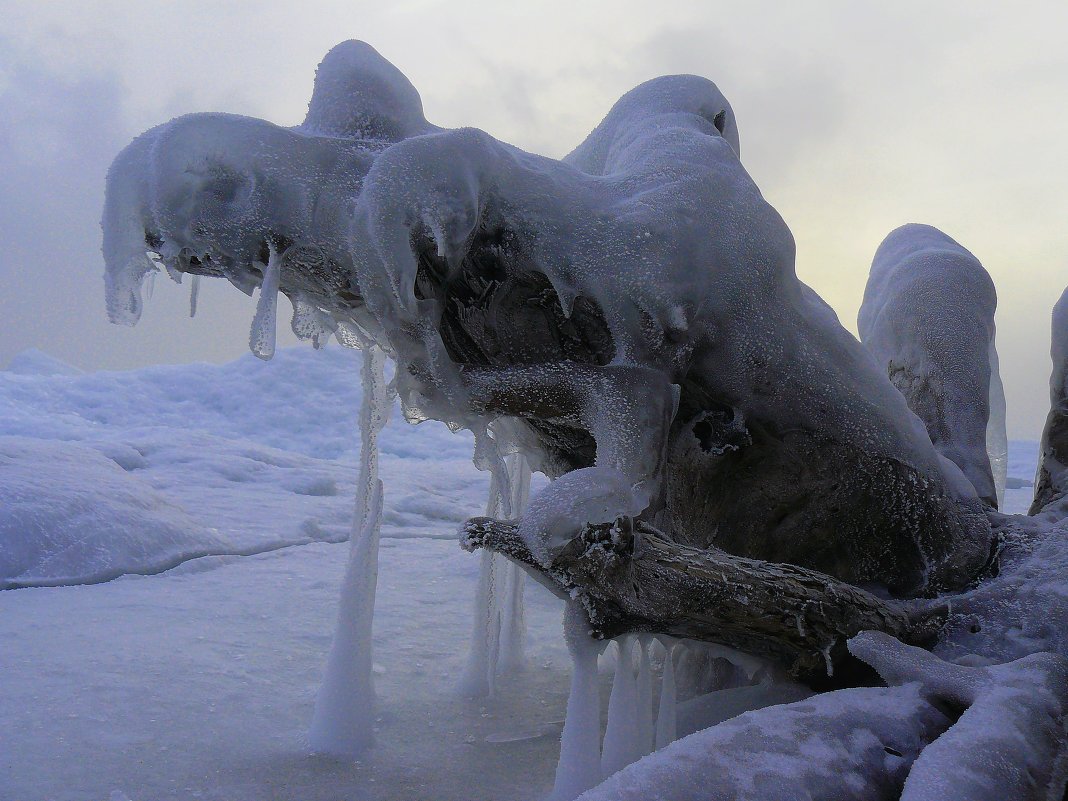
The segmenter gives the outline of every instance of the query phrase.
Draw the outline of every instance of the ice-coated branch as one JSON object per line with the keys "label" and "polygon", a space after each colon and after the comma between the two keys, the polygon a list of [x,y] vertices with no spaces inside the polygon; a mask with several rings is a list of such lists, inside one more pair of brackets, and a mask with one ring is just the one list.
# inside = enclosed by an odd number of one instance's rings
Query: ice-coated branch
{"label": "ice-coated branch", "polygon": [[677,543],[653,528],[640,523],[631,537],[610,526],[589,527],[557,554],[549,567],[543,567],[520,536],[516,523],[475,517],[461,527],[461,544],[467,549],[485,548],[503,554],[516,561],[559,594],[581,598],[587,610],[595,637],[610,638],[632,631],[648,631],[721,644],[778,661],[798,675],[824,676],[847,657],[844,640],[863,630],[880,630],[907,642],[922,643],[934,637],[940,613],[912,614],[905,604],[879,598],[863,590],[811,569],[732,556],[715,548],[701,550]]}

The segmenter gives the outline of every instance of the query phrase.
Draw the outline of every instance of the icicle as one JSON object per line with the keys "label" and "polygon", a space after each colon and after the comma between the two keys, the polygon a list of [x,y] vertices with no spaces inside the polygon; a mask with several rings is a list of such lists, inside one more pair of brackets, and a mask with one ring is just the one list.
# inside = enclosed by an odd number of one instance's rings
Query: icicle
{"label": "icicle", "polygon": [[639,668],[637,678],[637,716],[638,748],[641,756],[645,756],[653,750],[654,738],[654,730],[652,700],[652,675],[649,657],[647,636],[639,635],[638,639],[639,655]]}
{"label": "icicle", "polygon": [[[520,670],[525,663],[524,651],[525,621],[523,602],[526,574],[503,556],[485,550],[481,557],[479,582],[475,604],[473,629],[468,661],[460,685],[461,693],[472,698],[492,694],[497,674]],[[511,454],[502,460],[494,440],[483,434],[476,439],[477,457],[489,465],[491,473],[490,494],[486,509],[487,516],[510,519],[520,512],[529,498],[530,468],[520,454]]]}
{"label": "icicle", "polygon": [[[504,576],[501,623],[499,671],[503,673],[517,672],[525,666],[524,644],[526,629],[524,606],[524,596],[526,573],[512,561],[506,560],[503,570]],[[531,471],[523,454],[515,453],[506,458],[509,475],[510,501],[510,516],[514,518],[521,514],[529,499]]]}
{"label": "icicle", "polygon": [[191,277],[190,285],[189,314],[190,318],[195,318],[197,311],[198,300],[200,287],[200,276],[195,274]]}
{"label": "icicle", "polygon": [[263,271],[263,277],[260,288],[256,312],[251,326],[249,347],[251,351],[258,357],[265,360],[271,359],[274,355],[276,336],[277,297],[279,288],[281,259],[273,243],[269,242],[269,261]]}
{"label": "icicle", "polygon": [[384,376],[384,352],[375,345],[365,348],[362,375],[363,396],[360,415],[362,446],[349,560],[342,585],[337,626],[327,663],[324,679],[317,698],[309,735],[310,746],[317,752],[355,757],[373,743],[374,697],[372,674],[372,629],[378,568],[378,553],[383,488],[378,476],[377,436],[387,422],[391,402]]}
{"label": "icicle", "polygon": [[571,801],[601,781],[600,748],[600,707],[597,662],[601,644],[589,637],[589,620],[580,601],[574,600],[569,603],[565,611],[564,622],[565,637],[572,660],[573,670],[559,757],[550,801]]}
{"label": "icicle", "polygon": [[[483,697],[492,693],[498,659],[500,631],[500,608],[497,597],[501,558],[491,551],[483,550],[481,556],[478,588],[476,594],[472,634],[467,665],[460,683],[460,693],[469,697]],[[487,501],[486,514],[491,517],[499,515],[502,502],[498,473],[494,470],[491,474],[489,497]]]}
{"label": "icicle", "polygon": [[664,660],[663,673],[656,728],[655,748],[658,750],[668,745],[677,738],[676,707],[676,695],[673,654],[674,649],[670,643],[665,643],[666,654]]}
{"label": "icicle", "polygon": [[151,300],[154,293],[154,288],[158,272],[157,270],[153,270],[147,273],[144,288],[144,292],[146,300]]}
{"label": "icicle", "polygon": [[633,667],[631,636],[625,636],[616,641],[619,649],[615,674],[609,702],[607,725],[605,733],[601,762],[602,776],[606,778],[635,761],[642,756],[639,744],[639,727],[637,711],[638,696]]}

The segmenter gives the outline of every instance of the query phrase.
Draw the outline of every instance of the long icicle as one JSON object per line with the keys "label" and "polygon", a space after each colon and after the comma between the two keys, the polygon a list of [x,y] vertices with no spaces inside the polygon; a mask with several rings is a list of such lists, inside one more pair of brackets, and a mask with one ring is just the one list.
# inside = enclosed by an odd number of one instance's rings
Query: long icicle
{"label": "long icicle", "polygon": [[351,757],[357,756],[373,743],[374,695],[372,672],[372,629],[377,581],[379,540],[382,505],[382,484],[378,477],[378,436],[388,419],[391,400],[384,376],[384,353],[378,346],[367,344],[364,349],[362,375],[363,395],[360,414],[361,455],[349,559],[342,585],[337,625],[309,732],[309,741],[313,751]]}
{"label": "long icicle", "polygon": [[638,717],[637,713],[638,695],[633,666],[632,636],[625,635],[617,639],[618,650],[616,668],[609,703],[608,716],[601,761],[602,775],[606,778],[640,758],[642,754],[639,746]]}
{"label": "long icicle", "polygon": [[257,301],[257,307],[250,331],[250,350],[258,357],[265,360],[271,359],[274,355],[276,340],[277,299],[280,282],[281,256],[269,240],[269,260],[263,271],[263,276]]}
{"label": "long icicle", "polygon": [[652,751],[654,742],[654,728],[652,698],[652,674],[649,655],[649,635],[638,635],[639,661],[639,667],[637,679],[637,718],[638,752],[641,756],[645,756]]}
{"label": "long icicle", "polygon": [[603,645],[589,636],[589,620],[580,600],[572,600],[567,606],[564,616],[564,631],[573,667],[570,690],[553,790],[549,801],[571,801],[601,781],[600,748],[600,704],[598,684],[598,656]]}
{"label": "long icicle", "polygon": [[[524,596],[526,573],[512,561],[505,560],[503,568],[504,577],[501,621],[499,671],[503,674],[518,672],[525,666],[525,639],[526,629],[524,607]],[[531,471],[523,454],[515,453],[506,457],[511,495],[510,511],[513,518],[521,515],[529,499]]]}
{"label": "long icicle", "polygon": [[677,736],[677,715],[673,652],[674,652],[674,643],[667,641],[663,643],[666,650],[664,661],[660,698],[656,726],[656,735],[655,748],[658,750],[665,747],[675,740]]}
{"label": "long icicle", "polygon": [[[497,589],[499,582],[500,557],[491,551],[483,550],[480,559],[480,570],[473,615],[472,633],[467,664],[460,682],[460,694],[469,697],[484,697],[492,692],[496,669],[500,631],[500,611],[497,599]],[[494,517],[501,513],[502,495],[498,473],[495,469],[491,474],[490,486],[486,509],[487,516]]]}
{"label": "long icicle", "polygon": [[190,309],[189,314],[190,318],[195,318],[197,312],[200,287],[200,275],[193,273],[190,283],[190,292],[189,303]]}

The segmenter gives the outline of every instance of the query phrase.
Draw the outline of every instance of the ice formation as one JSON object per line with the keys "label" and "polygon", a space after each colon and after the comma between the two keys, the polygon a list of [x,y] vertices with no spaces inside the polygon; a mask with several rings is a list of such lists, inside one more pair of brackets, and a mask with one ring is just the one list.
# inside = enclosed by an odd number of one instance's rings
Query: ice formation
{"label": "ice formation", "polygon": [[[306,121],[295,129],[223,114],[188,115],[143,134],[118,156],[109,174],[103,226],[109,316],[116,322],[137,322],[144,276],[156,270],[222,277],[259,299],[250,342],[257,355],[270,356],[277,292],[294,301],[293,331],[321,346],[329,336],[367,350],[367,365],[396,361],[395,385],[406,420],[436,419],[474,433],[476,465],[493,473],[489,514],[513,519],[524,505],[520,463],[555,480],[530,500],[516,528],[531,572],[563,587],[561,556],[626,567],[664,531],[676,546],[734,557],[743,572],[780,568],[805,586],[841,588],[895,621],[909,621],[903,599],[957,590],[977,616],[995,607],[1001,590],[982,584],[993,551],[1010,567],[1000,588],[1040,568],[1033,556],[1057,538],[1012,545],[986,514],[1001,492],[982,443],[999,451],[992,290],[974,257],[933,229],[913,226],[892,234],[876,256],[860,326],[871,349],[895,348],[896,298],[939,265],[964,271],[968,288],[946,319],[926,319],[924,298],[910,303],[920,338],[906,339],[896,386],[878,361],[842,328],[831,309],[795,276],[793,236],[741,166],[734,112],[714,83],[694,76],[659,77],[626,93],[585,141],[561,162],[526,153],[473,129],[443,130],[426,122],[416,89],[369,46],[351,41],[332,49],[320,67]],[[798,780],[820,797],[867,797],[900,785],[923,746],[950,725],[917,685],[830,693],[779,708],[749,712],[640,759],[676,736],[679,705],[662,708],[654,725],[651,662],[642,640],[635,672],[631,640],[621,642],[603,750],[598,730],[597,642],[590,638],[588,589],[572,584],[566,634],[575,664],[554,798],[572,798],[611,771],[619,771],[589,797],[690,797],[712,781],[759,799]],[[357,754],[371,739],[370,635],[381,490],[374,473],[374,426],[366,419],[357,521],[339,625],[311,733],[315,748]],[[499,667],[521,660],[521,573],[485,551],[465,689],[489,693]],[[367,367],[364,418],[385,412],[381,371]],[[940,416],[925,414],[926,396],[911,391],[938,372]],[[845,647],[834,638],[819,645],[829,673]],[[667,659],[659,696],[676,699],[674,663]],[[960,610],[947,615],[947,648],[959,646]],[[893,269],[914,256],[926,266],[903,277]],[[948,322],[949,354],[929,348]],[[1051,648],[1056,635],[1045,632],[1031,650]],[[748,631],[708,635],[747,643]],[[643,629],[622,611],[619,631]],[[746,701],[761,704],[774,693],[765,686]],[[805,638],[804,611],[790,621]],[[682,617],[694,611],[668,598]],[[983,336],[962,332],[968,319]],[[791,736],[768,738],[772,725]]]}
{"label": "ice formation", "polygon": [[[1052,319],[1052,338],[1051,355],[1053,366],[1050,381],[1051,409],[1042,434],[1042,452],[1035,484],[1035,499],[1030,512],[1034,515],[1051,506],[1064,506],[1064,500],[1068,493],[1068,288],[1054,307]],[[1063,516],[1062,512],[1058,508],[1054,515]]]}
{"label": "ice formation", "polygon": [[[524,666],[523,644],[525,629],[523,614],[523,593],[526,576],[519,567],[499,554],[485,551],[480,555],[480,576],[473,617],[473,627],[468,663],[459,688],[464,695],[475,697],[491,695],[498,672],[515,672]],[[489,517],[515,518],[525,506],[529,496],[530,470],[522,454],[514,453],[502,458],[496,455],[492,462],[490,488],[486,511]]]}
{"label": "ice formation", "polygon": [[309,733],[310,744],[315,751],[351,757],[357,756],[373,742],[374,698],[372,667],[372,630],[378,569],[378,554],[382,507],[382,483],[378,476],[378,435],[387,422],[392,400],[384,374],[384,354],[381,349],[368,343],[364,350],[362,378],[363,399],[360,413],[361,457],[349,561],[342,586],[337,625]]}
{"label": "ice formation", "polygon": [[994,316],[997,300],[993,282],[978,260],[967,250],[939,230],[927,225],[909,224],[890,232],[875,254],[858,319],[860,338],[923,422],[937,451],[959,467],[980,496],[993,507],[1003,498],[1007,451],[1004,416],[1004,396],[997,370]]}

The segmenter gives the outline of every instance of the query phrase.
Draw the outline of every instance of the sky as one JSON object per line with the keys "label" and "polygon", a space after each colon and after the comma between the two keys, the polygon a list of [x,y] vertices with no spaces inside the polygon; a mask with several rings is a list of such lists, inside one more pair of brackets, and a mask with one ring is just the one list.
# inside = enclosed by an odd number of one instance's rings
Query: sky
{"label": "sky", "polygon": [[[347,38],[365,39],[401,69],[421,92],[427,118],[442,127],[473,126],[527,150],[554,157],[564,156],[596,125],[619,96],[642,81],[664,74],[694,73],[714,80],[737,112],[745,168],[791,228],[797,243],[797,274],[832,305],[852,332],[872,256],[882,237],[901,224],[918,221],[939,227],[977,255],[999,289],[998,346],[1007,393],[1010,438],[1038,439],[1048,407],[1050,310],[1068,281],[1068,47],[1068,4],[1061,2],[841,2],[489,2],[458,0],[190,2],[0,0],[0,367],[23,349],[35,347],[85,369],[123,369],[164,362],[225,361],[245,352],[254,302],[223,282],[203,282],[197,319],[188,319],[188,289],[160,280],[137,328],[110,326],[105,319],[99,225],[105,171],[112,158],[137,133],[185,112],[228,111],[293,126],[305,113],[316,65],[330,47]],[[295,342],[282,323],[279,343]]]}

